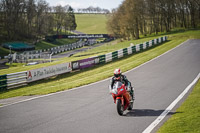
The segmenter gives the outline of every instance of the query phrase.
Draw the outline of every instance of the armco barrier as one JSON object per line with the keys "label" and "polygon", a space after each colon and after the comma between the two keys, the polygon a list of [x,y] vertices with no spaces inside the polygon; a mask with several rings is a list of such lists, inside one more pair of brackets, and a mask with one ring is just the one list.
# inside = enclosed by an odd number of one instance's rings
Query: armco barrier
{"label": "armco barrier", "polygon": [[93,57],[85,59],[72,62],[72,70],[75,70],[88,68],[100,63],[100,58],[98,57]]}
{"label": "armco barrier", "polygon": [[7,88],[7,75],[0,75],[0,90],[3,90]]}
{"label": "armco barrier", "polygon": [[105,55],[101,55],[97,57],[99,57],[99,63],[105,63],[106,62],[105,57],[106,59]]}
{"label": "armco barrier", "polygon": [[13,73],[5,75],[1,75],[0,78],[0,90],[9,89],[17,87],[24,85],[28,84],[27,83],[27,77],[26,79],[27,75],[27,72],[25,71],[23,72]]}
{"label": "armco barrier", "polygon": [[111,53],[106,53],[108,54],[98,56],[100,61],[100,63],[106,63],[114,60],[125,56],[128,55],[133,54],[137,52],[140,52],[147,49],[151,47],[162,43],[162,42],[167,40],[167,39],[166,35],[165,37],[161,37],[157,39],[151,40],[148,42],[146,42],[142,44],[137,44],[137,45],[122,49],[121,49],[117,51],[115,51]]}
{"label": "armco barrier", "polygon": [[149,48],[156,45],[160,44],[165,41],[167,40],[167,36],[152,40],[151,40],[142,44],[137,44],[137,45],[122,49],[109,53],[95,57],[93,57],[81,60],[68,63],[65,63],[47,67],[43,68],[36,69],[28,71],[21,72],[4,75],[0,75],[0,91],[6,89],[8,89],[18,87],[24,85],[28,84],[27,83],[42,79],[61,74],[73,71],[75,70],[88,68],[93,66],[99,64],[110,62],[116,59],[123,57],[127,55],[133,54]]}
{"label": "armco barrier", "polygon": [[69,72],[73,71],[72,70],[71,63],[72,62],[68,63],[59,64],[51,66],[40,68],[27,71],[27,81],[28,83],[31,82],[46,78],[61,74]]}
{"label": "armco barrier", "polygon": [[26,61],[28,59],[32,59],[43,58],[44,53],[45,54],[49,57],[50,57],[50,54],[56,54],[67,51],[78,48],[83,47],[85,44],[85,42],[81,40],[75,43],[69,44],[64,45],[51,48],[41,50],[27,51],[26,51],[22,53],[16,54],[17,55],[12,54],[13,60],[15,61],[19,60],[17,61]]}

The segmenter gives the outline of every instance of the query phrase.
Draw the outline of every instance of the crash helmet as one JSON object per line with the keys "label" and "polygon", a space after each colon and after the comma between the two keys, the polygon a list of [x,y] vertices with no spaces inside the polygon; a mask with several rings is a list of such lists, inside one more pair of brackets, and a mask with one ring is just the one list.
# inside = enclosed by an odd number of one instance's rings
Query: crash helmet
{"label": "crash helmet", "polygon": [[121,70],[118,68],[114,70],[114,76],[118,81],[120,79],[121,75]]}

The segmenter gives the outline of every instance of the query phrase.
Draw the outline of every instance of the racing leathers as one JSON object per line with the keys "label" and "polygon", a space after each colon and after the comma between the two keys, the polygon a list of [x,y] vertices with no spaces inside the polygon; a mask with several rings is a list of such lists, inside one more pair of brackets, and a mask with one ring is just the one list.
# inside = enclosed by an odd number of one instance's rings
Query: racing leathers
{"label": "racing leathers", "polygon": [[111,87],[112,89],[115,82],[116,81],[120,81],[124,84],[125,84],[126,87],[132,98],[133,101],[135,99],[134,94],[134,90],[132,86],[131,87],[131,82],[129,82],[125,75],[122,75],[121,73],[120,78],[117,79],[114,75],[112,78],[111,83]]}

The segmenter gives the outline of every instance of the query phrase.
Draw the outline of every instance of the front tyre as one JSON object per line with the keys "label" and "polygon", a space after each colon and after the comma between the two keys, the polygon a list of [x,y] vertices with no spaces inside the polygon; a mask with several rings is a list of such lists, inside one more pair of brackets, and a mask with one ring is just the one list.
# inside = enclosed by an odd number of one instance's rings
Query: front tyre
{"label": "front tyre", "polygon": [[120,116],[124,115],[123,114],[124,109],[121,103],[121,99],[117,99],[116,106],[117,104],[117,111]]}

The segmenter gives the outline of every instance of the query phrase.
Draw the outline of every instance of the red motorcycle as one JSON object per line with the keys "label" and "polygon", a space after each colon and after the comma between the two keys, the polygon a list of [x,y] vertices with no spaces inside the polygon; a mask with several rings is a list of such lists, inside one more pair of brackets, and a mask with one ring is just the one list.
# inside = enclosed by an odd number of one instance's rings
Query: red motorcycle
{"label": "red motorcycle", "polygon": [[129,92],[126,90],[126,86],[121,82],[120,81],[116,81],[113,86],[113,88],[110,87],[112,86],[109,86],[110,92],[111,93],[114,100],[114,104],[115,103],[117,107],[117,111],[119,115],[123,115],[123,113],[126,109],[131,110],[132,110],[133,106],[133,101],[131,100],[131,96]]}

